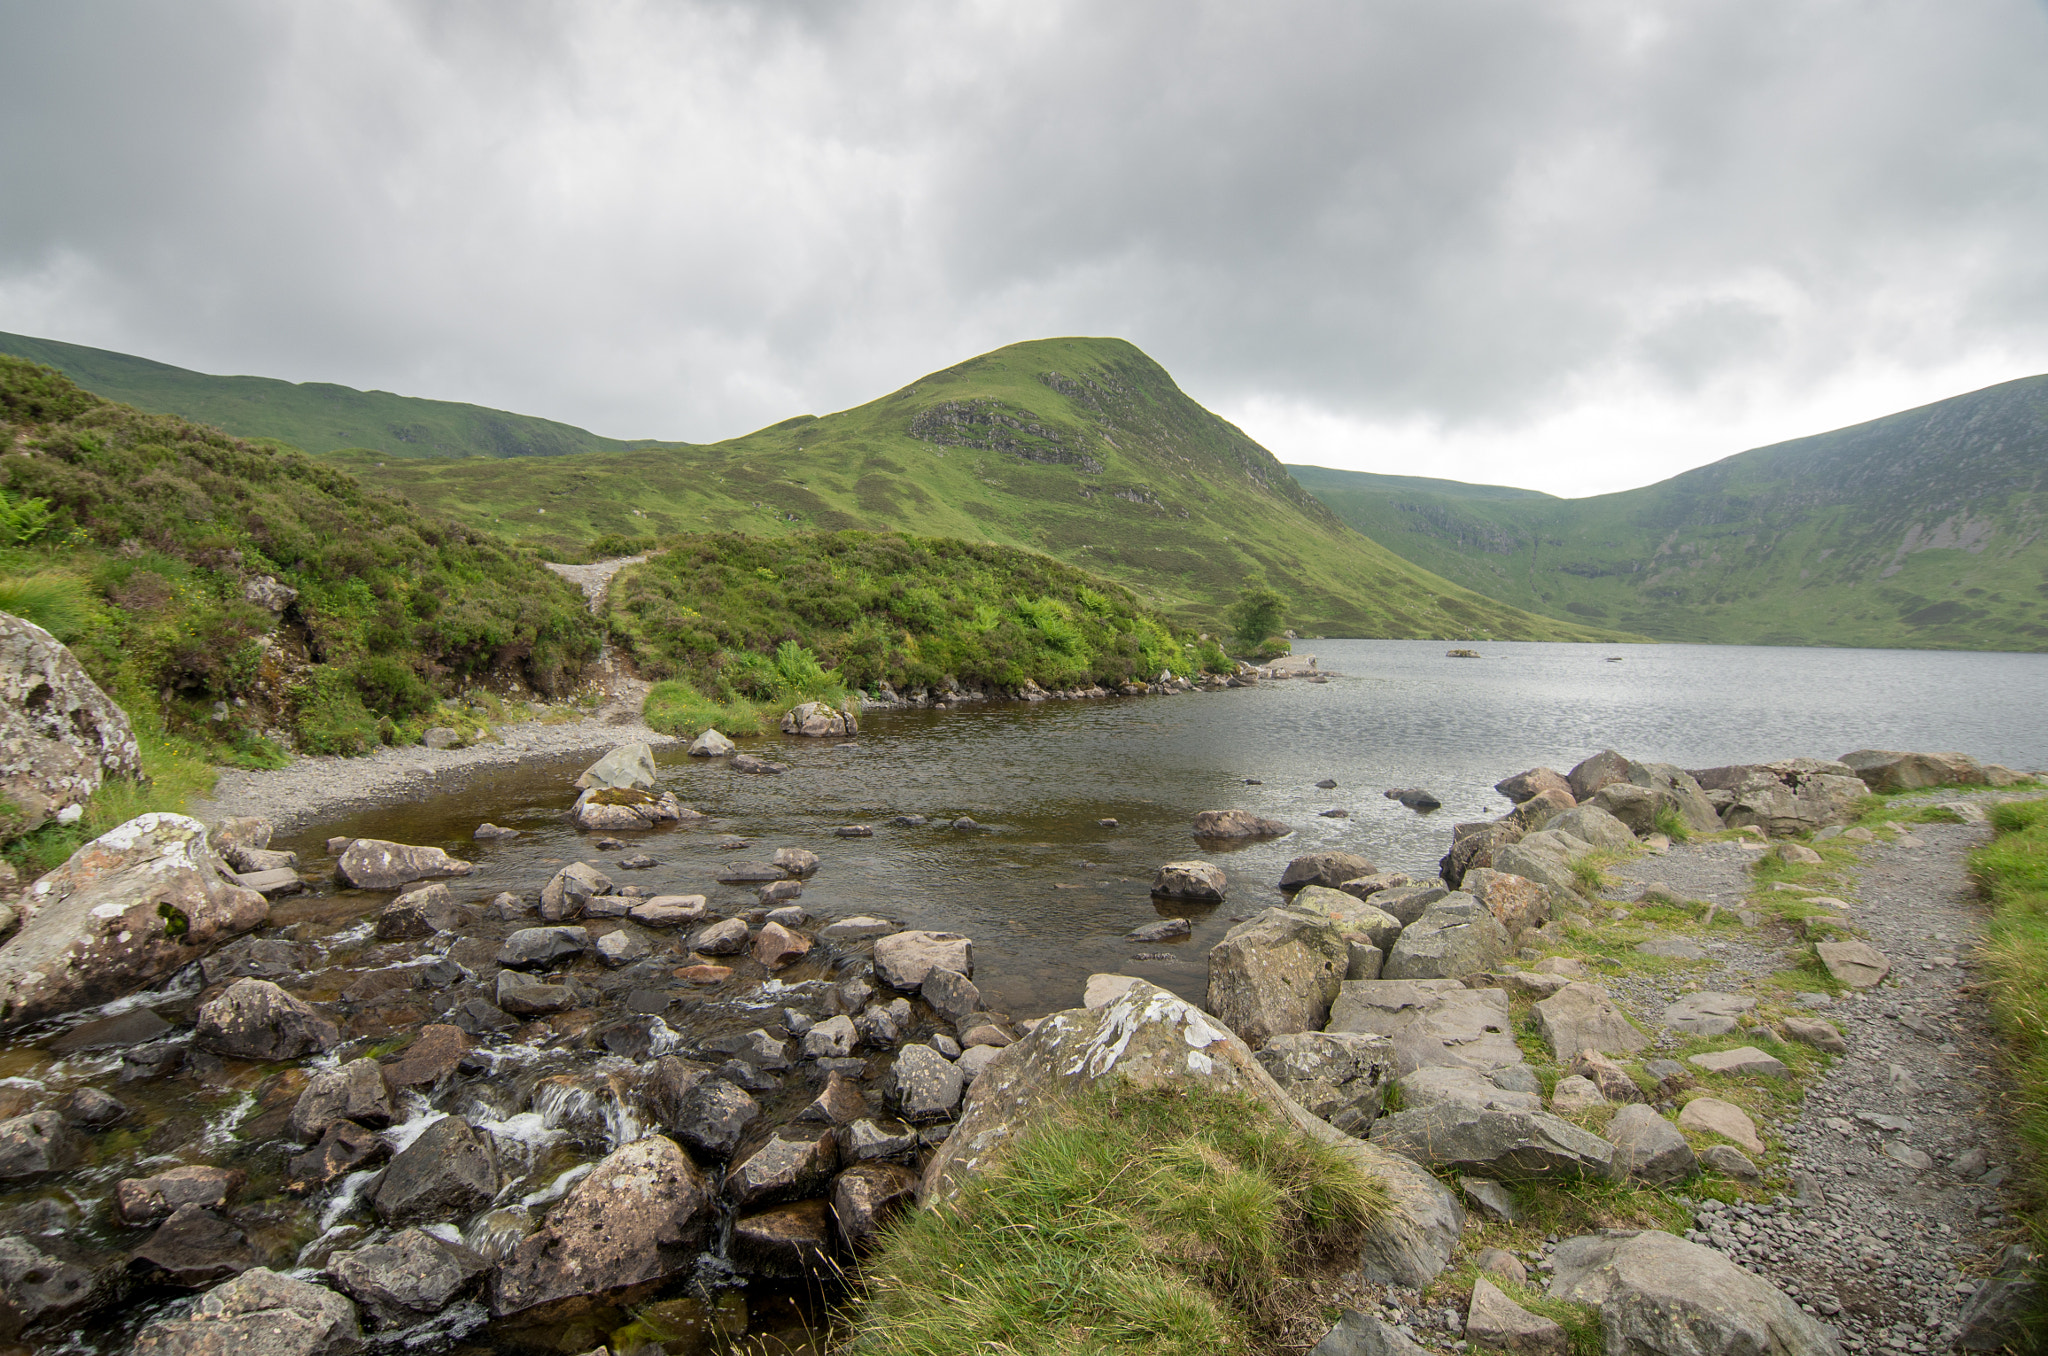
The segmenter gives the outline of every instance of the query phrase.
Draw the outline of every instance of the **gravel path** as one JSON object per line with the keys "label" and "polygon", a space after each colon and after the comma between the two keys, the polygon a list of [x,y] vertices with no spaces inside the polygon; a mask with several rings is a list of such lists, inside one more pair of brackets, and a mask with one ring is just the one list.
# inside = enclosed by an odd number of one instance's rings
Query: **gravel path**
{"label": "gravel path", "polygon": [[615,558],[589,564],[567,564],[543,562],[545,568],[578,585],[586,595],[591,613],[599,614],[611,579],[625,566],[644,562],[650,558],[651,553]]}

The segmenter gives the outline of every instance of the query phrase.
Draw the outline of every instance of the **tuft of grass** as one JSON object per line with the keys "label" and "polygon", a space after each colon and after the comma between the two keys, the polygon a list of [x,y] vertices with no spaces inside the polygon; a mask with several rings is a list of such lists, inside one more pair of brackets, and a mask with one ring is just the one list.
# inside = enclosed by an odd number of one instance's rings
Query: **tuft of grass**
{"label": "tuft of grass", "polygon": [[84,633],[92,620],[93,606],[88,587],[83,581],[65,574],[42,572],[22,577],[0,578],[0,611],[22,618],[49,632],[60,641],[67,643]]}
{"label": "tuft of grass", "polygon": [[687,680],[671,679],[653,684],[643,703],[643,719],[650,728],[676,737],[691,738],[712,727],[731,737],[759,734],[767,730],[770,714],[742,696],[723,701],[705,696]]}
{"label": "tuft of grass", "polygon": [[1691,826],[1682,813],[1673,806],[1665,805],[1656,811],[1655,822],[1656,830],[1663,833],[1675,843],[1681,843],[1689,841],[1692,835]]}
{"label": "tuft of grass", "polygon": [[1384,1187],[1332,1147],[1309,1140],[1248,1099],[1194,1090],[1110,1090],[1087,1094],[1055,1107],[945,1209],[914,1213],[898,1223],[861,1275],[861,1295],[849,1315],[850,1352],[931,1356],[970,1351],[1033,1354],[1117,1352],[1209,1354],[1252,1351],[1310,1297],[1301,1275],[1320,1266],[1341,1266],[1344,1252],[1388,1205]]}

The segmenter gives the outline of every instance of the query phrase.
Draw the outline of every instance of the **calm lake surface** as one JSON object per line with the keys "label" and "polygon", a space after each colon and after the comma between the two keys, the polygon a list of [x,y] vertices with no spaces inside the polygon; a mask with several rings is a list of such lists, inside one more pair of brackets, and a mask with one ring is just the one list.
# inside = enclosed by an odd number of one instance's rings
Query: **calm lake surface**
{"label": "calm lake surface", "polygon": [[[2028,772],[2048,765],[2048,655],[1736,647],[1480,644],[1481,660],[1447,659],[1445,642],[1321,641],[1296,646],[1342,676],[1322,685],[1290,680],[1226,692],[1088,702],[972,705],[952,712],[870,712],[858,741],[754,740],[742,746],[791,764],[782,777],[736,775],[721,761],[662,756],[665,784],[712,821],[631,837],[626,851],[601,852],[563,820],[583,757],[488,771],[434,797],[317,824],[287,843],[319,875],[328,835],[369,836],[440,846],[478,865],[457,893],[534,892],[566,860],[596,861],[621,883],[707,896],[728,914],[755,907],[751,891],[715,883],[719,867],[785,846],[810,847],[824,862],[800,902],[822,918],[864,913],[972,936],[986,1006],[1025,1018],[1076,1004],[1090,972],[1135,973],[1199,1001],[1206,986],[1206,953],[1234,919],[1281,899],[1274,885],[1289,858],[1320,847],[1356,851],[1383,868],[1432,875],[1456,822],[1506,811],[1492,783],[1535,764],[1564,770],[1601,748],[1691,768],[1791,756],[1835,757],[1858,747],[1958,750]],[[1154,905],[1146,887],[1158,863],[1193,857],[1216,861],[1232,881],[1227,901],[1208,909]],[[1197,844],[1187,829],[1197,811],[1241,807],[1295,826],[1293,837],[1232,850]],[[1124,934],[1171,911],[1188,915],[1194,934],[1171,944],[1132,944]],[[353,923],[387,896],[300,905],[338,930]],[[1380,795],[1407,785],[1432,790],[1444,808],[1419,815]],[[473,843],[470,831],[484,819],[526,831],[505,844]],[[652,870],[617,869],[630,851],[658,858]],[[873,838],[839,839],[834,827],[871,823]],[[728,835],[750,838],[751,850],[719,850]],[[892,826],[900,815],[928,816],[926,827]],[[963,815],[984,826],[971,832],[946,826]]]}

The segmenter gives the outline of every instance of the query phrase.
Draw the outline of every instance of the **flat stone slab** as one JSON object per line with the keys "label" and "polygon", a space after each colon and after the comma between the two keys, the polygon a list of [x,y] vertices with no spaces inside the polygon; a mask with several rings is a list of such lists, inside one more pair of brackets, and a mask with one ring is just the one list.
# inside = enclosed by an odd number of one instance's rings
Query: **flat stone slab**
{"label": "flat stone slab", "polygon": [[1566,1061],[1583,1049],[1591,1049],[1604,1054],[1628,1054],[1649,1044],[1650,1037],[1632,1024],[1603,988],[1590,983],[1574,982],[1533,1006],[1535,1024],[1557,1060]]}
{"label": "flat stone slab", "polygon": [[1739,1018],[1756,1007],[1758,1001],[1752,997],[1709,991],[1684,996],[1667,1007],[1662,1016],[1662,1025],[1704,1036],[1716,1036],[1728,1034],[1736,1029]]}
{"label": "flat stone slab", "polygon": [[1732,1141],[1754,1154],[1762,1155],[1766,1150],[1753,1121],[1742,1109],[1729,1102],[1711,1097],[1700,1097],[1687,1102],[1676,1121],[1680,1128],[1717,1134]]}
{"label": "flat stone slab", "polygon": [[1424,1067],[1450,1065],[1490,1072],[1525,1061],[1512,1036],[1508,995],[1501,989],[1468,989],[1455,979],[1344,981],[1324,1030],[1331,1032],[1361,1032],[1389,1037],[1394,1046],[1398,1073],[1405,1074]]}
{"label": "flat stone slab", "polygon": [[1733,1050],[1690,1056],[1689,1062],[1711,1073],[1741,1076],[1765,1076],[1784,1078],[1789,1077],[1789,1069],[1782,1061],[1754,1047],[1741,1047]]}
{"label": "flat stone slab", "polygon": [[1887,976],[1891,967],[1888,958],[1864,942],[1852,940],[1817,943],[1816,951],[1826,968],[1838,981],[1858,989],[1874,987]]}

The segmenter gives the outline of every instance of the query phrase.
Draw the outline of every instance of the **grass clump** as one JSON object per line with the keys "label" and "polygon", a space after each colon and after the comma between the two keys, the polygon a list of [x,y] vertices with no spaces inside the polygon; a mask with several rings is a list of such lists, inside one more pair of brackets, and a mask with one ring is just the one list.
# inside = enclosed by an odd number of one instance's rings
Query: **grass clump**
{"label": "grass clump", "polygon": [[931,1356],[969,1351],[1031,1354],[1116,1352],[1203,1354],[1251,1351],[1311,1297],[1301,1276],[1325,1264],[1338,1267],[1363,1230],[1386,1208],[1385,1188],[1336,1150],[1308,1139],[1250,1100],[1195,1090],[1093,1092],[1059,1106],[1025,1133],[999,1163],[979,1174],[948,1209],[914,1213],[898,1224],[862,1274],[863,1293],[850,1315],[851,1352]]}
{"label": "grass clump", "polygon": [[[2011,1099],[2021,1137],[2031,1151],[2023,1195],[2037,1252],[2048,1245],[2048,799],[1998,804],[1988,810],[1995,837],[1971,855],[1971,877],[1994,906],[1983,955],[1994,1013],[2005,1038],[2014,1076]],[[2048,1330],[2048,1301],[2035,1317]]]}
{"label": "grass clump", "polygon": [[643,702],[643,719],[649,727],[662,733],[682,738],[691,738],[713,727],[729,737],[764,733],[768,727],[769,713],[742,697],[723,701],[705,696],[687,680],[671,679],[653,684]]}

